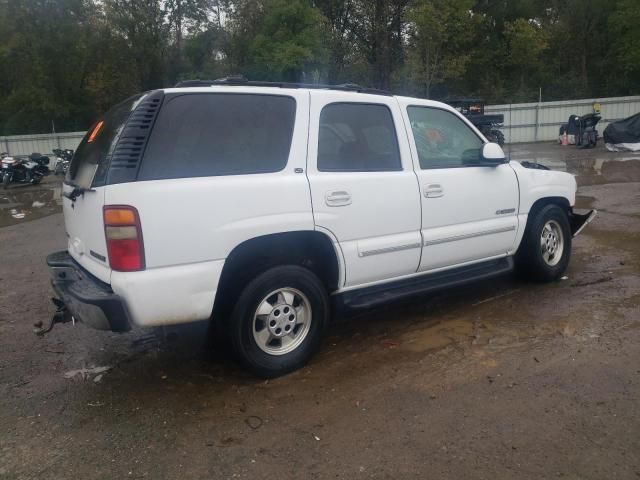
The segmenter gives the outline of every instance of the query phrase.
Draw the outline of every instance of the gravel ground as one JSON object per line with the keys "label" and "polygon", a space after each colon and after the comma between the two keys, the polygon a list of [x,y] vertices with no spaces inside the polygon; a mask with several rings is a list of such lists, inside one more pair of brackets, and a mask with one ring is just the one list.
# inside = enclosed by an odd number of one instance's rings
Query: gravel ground
{"label": "gravel ground", "polygon": [[0,193],[0,479],[71,478],[111,479],[118,478],[291,478],[586,479],[639,479],[640,467],[640,157],[538,143],[512,147],[513,159],[534,159],[579,175],[579,206],[598,208],[599,216],[575,242],[567,280],[545,285],[526,284],[509,277],[389,306],[335,324],[320,353],[306,368],[280,379],[264,382],[249,376],[224,357],[204,348],[205,325],[155,331],[139,330],[123,335],[93,331],[81,325],[60,325],[42,339],[32,334],[32,323],[50,318],[53,309],[44,256],[66,245],[56,179],[50,177],[45,185]]}

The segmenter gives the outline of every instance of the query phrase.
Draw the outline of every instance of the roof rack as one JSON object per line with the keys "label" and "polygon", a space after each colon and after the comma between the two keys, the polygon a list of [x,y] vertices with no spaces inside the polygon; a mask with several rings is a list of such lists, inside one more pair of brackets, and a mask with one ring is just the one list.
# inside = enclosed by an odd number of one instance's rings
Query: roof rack
{"label": "roof rack", "polygon": [[347,83],[335,85],[282,82],[251,81],[242,76],[229,76],[214,80],[203,80],[197,79],[180,81],[173,88],[179,88],[213,86],[223,85],[240,86],[270,87],[275,88],[284,88],[295,89],[299,88],[308,89],[331,90],[346,91],[379,95],[392,96],[390,92],[373,88],[363,87],[359,85],[351,83]]}

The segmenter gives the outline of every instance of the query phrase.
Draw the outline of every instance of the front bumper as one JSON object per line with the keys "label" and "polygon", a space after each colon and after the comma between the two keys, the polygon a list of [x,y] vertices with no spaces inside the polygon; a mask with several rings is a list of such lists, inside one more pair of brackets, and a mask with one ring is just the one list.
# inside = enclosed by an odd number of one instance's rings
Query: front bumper
{"label": "front bumper", "polygon": [[570,227],[573,237],[577,236],[597,215],[597,210],[593,209],[595,210],[591,210],[585,214],[578,214],[572,211],[569,216]]}
{"label": "front bumper", "polygon": [[65,250],[48,255],[47,261],[52,277],[51,281],[53,288],[75,320],[99,330],[109,330],[117,332],[125,332],[131,330],[131,322],[124,301],[112,291],[111,287],[97,279],[80,266]]}

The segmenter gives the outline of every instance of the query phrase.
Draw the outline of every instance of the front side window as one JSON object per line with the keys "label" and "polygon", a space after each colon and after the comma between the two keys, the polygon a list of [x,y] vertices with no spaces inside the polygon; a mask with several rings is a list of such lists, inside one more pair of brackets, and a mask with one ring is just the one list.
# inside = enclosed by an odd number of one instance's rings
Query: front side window
{"label": "front side window", "polygon": [[352,172],[391,171],[401,170],[401,164],[396,132],[391,112],[385,105],[349,103],[336,103],[325,106],[322,110],[320,120],[317,164],[319,171],[339,171]]}
{"label": "front side window", "polygon": [[479,161],[482,152],[483,142],[468,125],[463,122],[458,116],[448,111],[436,108],[427,107],[409,106],[408,113],[419,159],[421,169],[442,168],[452,168],[470,166]]}
{"label": "front side window", "polygon": [[277,172],[286,166],[290,150],[295,120],[296,101],[291,97],[270,95],[219,93],[179,94],[165,101],[156,121],[141,167],[138,179],[145,180]]}

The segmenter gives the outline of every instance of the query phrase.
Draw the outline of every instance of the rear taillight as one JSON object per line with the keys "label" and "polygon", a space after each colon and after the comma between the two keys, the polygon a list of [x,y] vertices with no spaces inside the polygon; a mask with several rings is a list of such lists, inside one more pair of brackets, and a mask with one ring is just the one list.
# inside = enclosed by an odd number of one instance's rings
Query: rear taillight
{"label": "rear taillight", "polygon": [[106,241],[110,267],[114,270],[119,271],[135,271],[144,270],[145,266],[144,249],[142,234],[139,216],[137,211],[134,207],[128,206],[117,205],[113,206],[105,206],[103,212]]}

